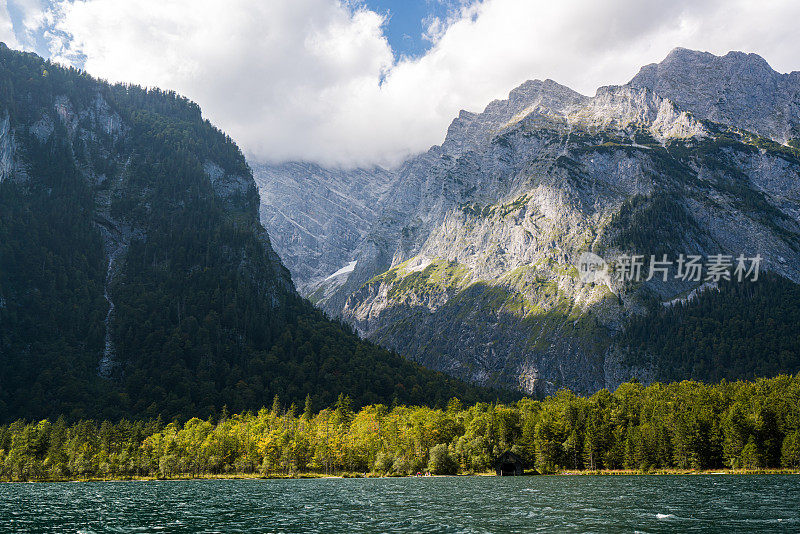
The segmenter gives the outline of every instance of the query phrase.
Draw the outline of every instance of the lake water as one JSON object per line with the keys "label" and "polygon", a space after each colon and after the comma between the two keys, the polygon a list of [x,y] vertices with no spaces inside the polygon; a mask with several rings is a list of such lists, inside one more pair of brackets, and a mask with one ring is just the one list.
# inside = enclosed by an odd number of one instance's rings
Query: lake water
{"label": "lake water", "polygon": [[498,533],[531,532],[800,532],[800,476],[708,476],[685,476],[446,477],[390,479],[239,480],[25,484],[0,484],[0,532],[33,532],[82,533],[103,532],[219,533],[284,532],[437,532]]}

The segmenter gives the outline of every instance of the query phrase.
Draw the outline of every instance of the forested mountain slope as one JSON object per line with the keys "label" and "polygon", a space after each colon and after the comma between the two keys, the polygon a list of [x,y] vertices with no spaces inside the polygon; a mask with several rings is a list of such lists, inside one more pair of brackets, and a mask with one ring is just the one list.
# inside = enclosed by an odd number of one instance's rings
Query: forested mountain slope
{"label": "forested mountain slope", "polygon": [[299,297],[258,218],[259,196],[249,168],[234,142],[201,117],[199,106],[173,93],[124,85],[110,85],[0,44],[0,420],[68,415],[72,417],[181,416],[210,415],[226,406],[231,410],[258,409],[277,395],[285,402],[301,402],[309,395],[317,408],[333,403],[341,392],[351,396],[355,403],[391,402],[436,403],[456,395],[473,400],[489,394],[422,368],[358,338],[347,326],[331,321]]}

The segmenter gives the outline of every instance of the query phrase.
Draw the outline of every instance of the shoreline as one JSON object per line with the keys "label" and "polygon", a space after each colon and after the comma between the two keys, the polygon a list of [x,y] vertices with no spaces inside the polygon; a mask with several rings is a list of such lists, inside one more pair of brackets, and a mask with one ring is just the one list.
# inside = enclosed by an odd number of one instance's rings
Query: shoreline
{"label": "shoreline", "polygon": [[[127,477],[98,477],[31,480],[0,480],[0,484],[75,483],[98,482],[148,482],[171,481],[232,480],[295,480],[330,479],[371,478],[375,479],[408,478],[476,477],[493,477],[498,476],[491,472],[450,475],[380,475],[373,473],[348,473],[326,474],[322,473],[272,474],[238,473],[230,474],[178,475],[167,477],[139,476]],[[689,470],[670,469],[649,471],[633,470],[566,471],[542,475],[528,472],[521,476],[530,477],[604,476],[741,476],[764,475],[800,475],[800,470],[794,469],[735,469]]]}

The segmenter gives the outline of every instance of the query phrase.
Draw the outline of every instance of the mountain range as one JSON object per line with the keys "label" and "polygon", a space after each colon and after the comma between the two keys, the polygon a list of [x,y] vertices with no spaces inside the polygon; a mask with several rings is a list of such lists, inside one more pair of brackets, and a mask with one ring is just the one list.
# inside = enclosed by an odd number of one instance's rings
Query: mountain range
{"label": "mountain range", "polygon": [[[478,384],[518,389],[527,394],[547,394],[565,386],[585,394],[629,380],[745,378],[800,370],[800,340],[796,332],[800,270],[800,73],[778,74],[758,55],[733,52],[723,56],[677,48],[660,63],[646,66],[626,85],[602,87],[590,98],[550,80],[526,82],[479,113],[463,111],[452,121],[443,142],[393,168],[334,169],[308,163],[252,164],[261,193],[261,218],[301,292],[325,312],[352,325],[363,336],[429,367]],[[761,258],[762,278],[747,285],[730,280],[681,280],[673,267],[667,279],[583,284],[576,265],[584,251],[609,259],[630,254],[655,257],[688,255]]]}

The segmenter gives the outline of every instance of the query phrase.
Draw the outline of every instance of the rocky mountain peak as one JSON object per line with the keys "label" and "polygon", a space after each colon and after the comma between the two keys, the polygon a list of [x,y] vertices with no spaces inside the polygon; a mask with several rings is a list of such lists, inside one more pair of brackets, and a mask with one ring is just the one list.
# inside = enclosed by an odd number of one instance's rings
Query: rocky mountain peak
{"label": "rocky mountain peak", "polygon": [[506,100],[494,100],[487,105],[483,112],[477,113],[461,110],[457,118],[449,125],[445,141],[442,146],[443,150],[450,155],[458,155],[471,146],[489,141],[496,131],[515,119],[523,117],[534,111],[540,111],[549,114],[564,114],[568,109],[588,101],[587,97],[552,80],[528,80],[510,92]]}
{"label": "rocky mountain peak", "polygon": [[782,143],[800,137],[800,72],[785,74],[778,73],[759,55],[740,52],[730,52],[723,56],[676,47],[662,62],[644,66],[628,85],[632,87],[644,87],[675,102],[679,107],[700,117],[746,129]]}
{"label": "rocky mountain peak", "polygon": [[677,47],[670,52],[662,62],[648,65],[641,68],[640,73],[634,80],[644,73],[652,71],[674,74],[681,72],[693,71],[699,68],[706,69],[712,69],[719,73],[745,71],[756,73],[762,76],[772,76],[777,74],[765,59],[757,54],[737,51],[731,51],[722,57],[708,52]]}

